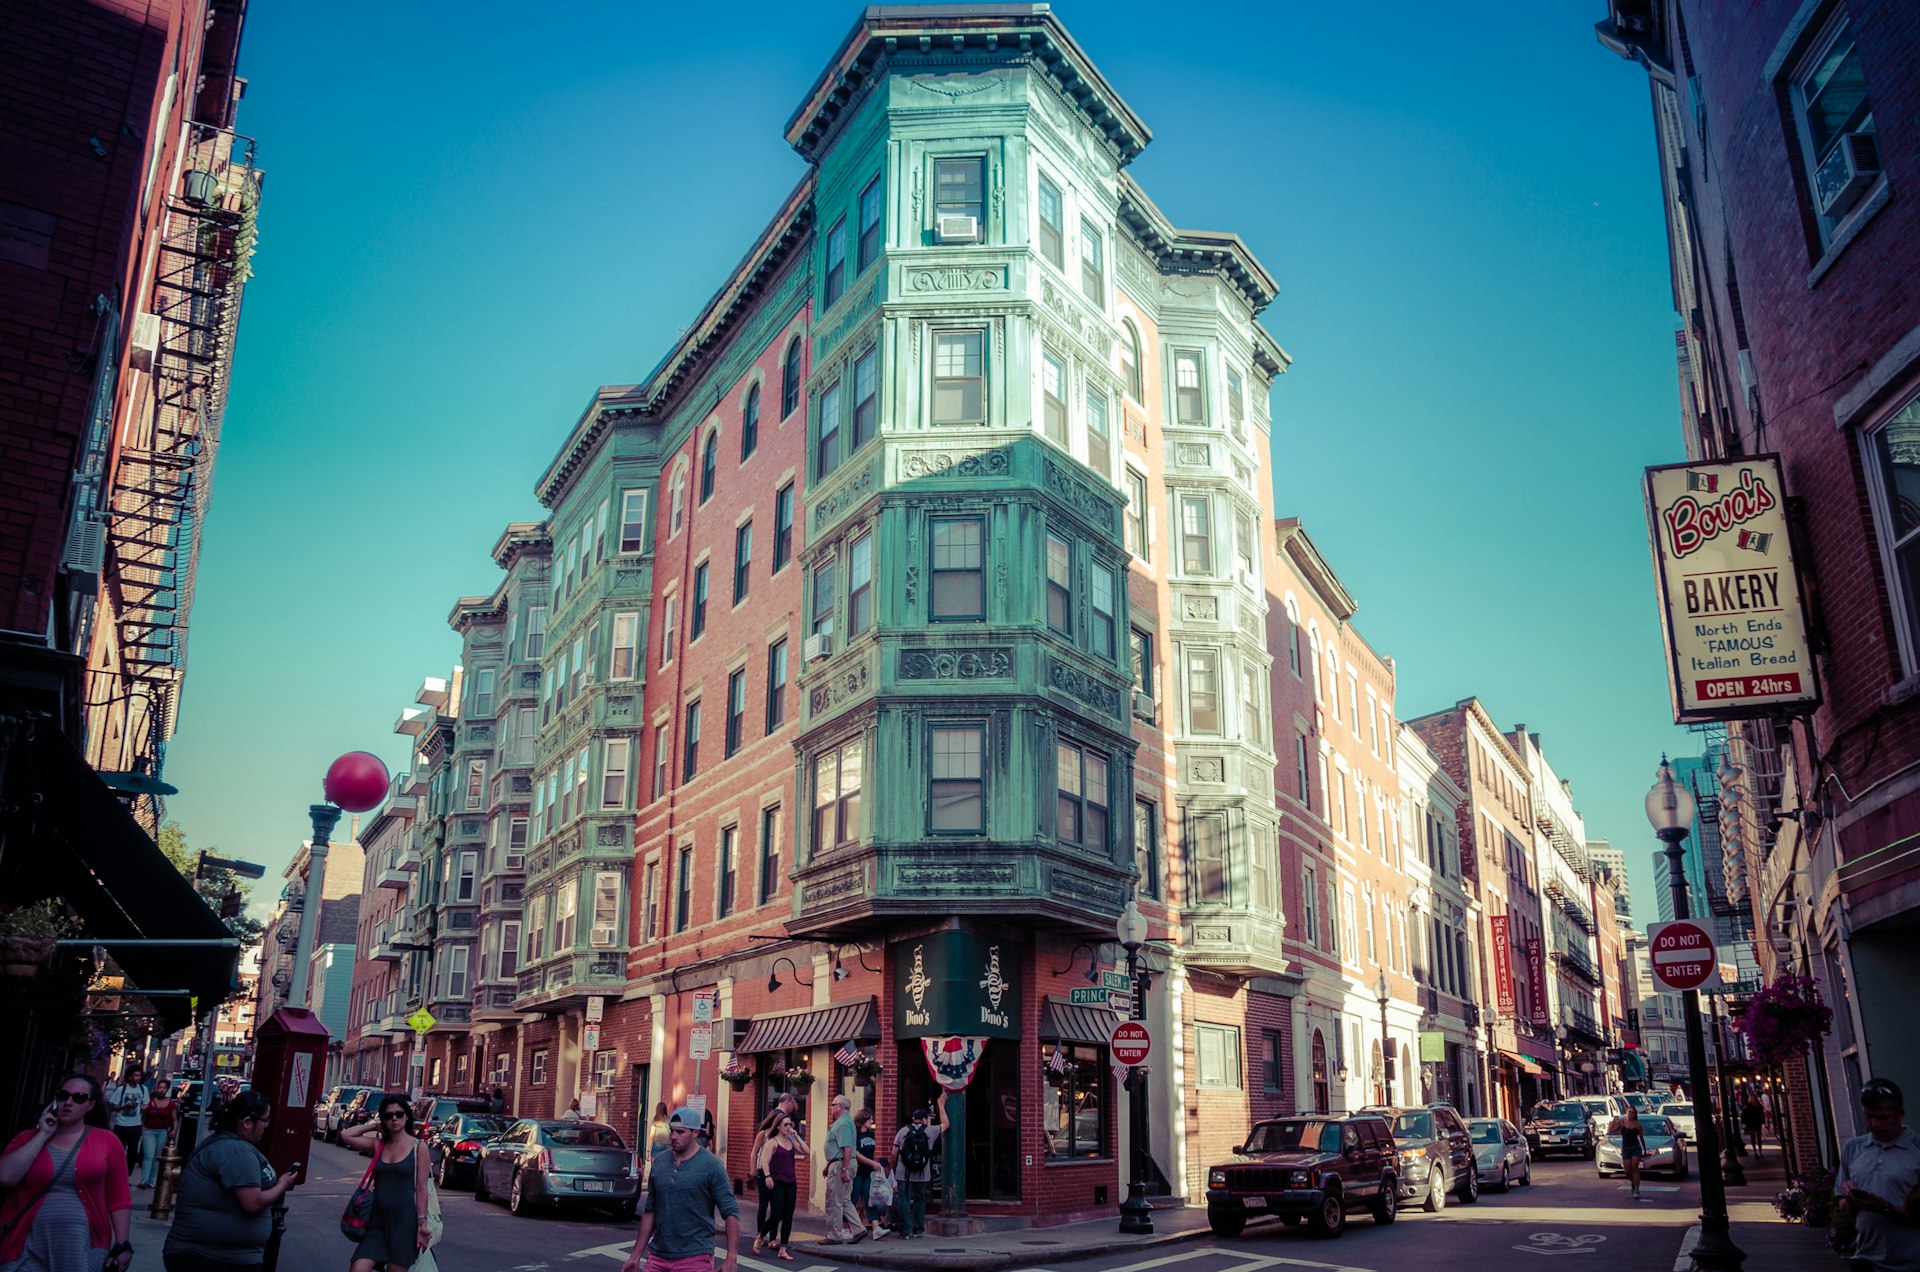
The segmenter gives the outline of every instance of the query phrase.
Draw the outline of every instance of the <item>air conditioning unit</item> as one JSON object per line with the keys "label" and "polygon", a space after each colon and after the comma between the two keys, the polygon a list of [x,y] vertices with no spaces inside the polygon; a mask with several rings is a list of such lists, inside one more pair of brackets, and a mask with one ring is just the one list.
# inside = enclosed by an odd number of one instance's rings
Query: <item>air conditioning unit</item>
{"label": "air conditioning unit", "polygon": [[980,241],[980,228],[979,219],[970,215],[942,214],[937,218],[936,235],[938,241],[943,244],[974,243]]}
{"label": "air conditioning unit", "polygon": [[590,945],[594,948],[607,948],[615,945],[615,929],[611,926],[597,926],[590,929]]}
{"label": "air conditioning unit", "polygon": [[1880,175],[1881,167],[1873,133],[1852,132],[1844,135],[1814,175],[1815,195],[1824,216],[1840,216],[1851,208]]}
{"label": "air conditioning unit", "polygon": [[1134,692],[1131,697],[1131,706],[1132,714],[1137,718],[1151,723],[1156,719],[1157,709],[1156,700],[1149,694],[1138,692]]}
{"label": "air conditioning unit", "polygon": [[133,369],[151,374],[154,370],[160,338],[161,321],[158,315],[144,312],[135,313],[130,335],[130,364]]}
{"label": "air conditioning unit", "polygon": [[832,637],[826,634],[815,634],[807,637],[803,644],[803,657],[807,664],[827,660],[832,654]]}
{"label": "air conditioning unit", "polygon": [[505,855],[505,870],[510,871],[523,871],[525,867],[525,853],[511,853]]}
{"label": "air conditioning unit", "polygon": [[98,579],[103,569],[106,545],[106,526],[103,520],[92,516],[76,515],[62,562],[63,571],[87,581],[84,590],[91,592],[97,589]]}

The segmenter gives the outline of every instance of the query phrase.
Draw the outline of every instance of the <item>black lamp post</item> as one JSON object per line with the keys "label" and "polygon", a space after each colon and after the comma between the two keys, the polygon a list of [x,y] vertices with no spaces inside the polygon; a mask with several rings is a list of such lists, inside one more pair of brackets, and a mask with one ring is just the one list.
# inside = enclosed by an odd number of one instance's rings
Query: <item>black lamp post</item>
{"label": "black lamp post", "polygon": [[[1151,1234],[1154,1230],[1151,1208],[1147,1199],[1146,1137],[1148,1116],[1147,1099],[1147,1073],[1136,1067],[1128,1076],[1130,1159],[1128,1194],[1120,1209],[1119,1232],[1134,1234]],[[1116,935],[1128,958],[1128,976],[1133,988],[1133,1020],[1144,1020],[1147,985],[1143,982],[1138,954],[1147,937],[1148,924],[1135,902],[1130,899],[1116,922]]]}
{"label": "black lamp post", "polygon": [[1375,989],[1380,1012],[1382,1036],[1382,1075],[1386,1106],[1394,1106],[1394,1085],[1395,1067],[1388,1023],[1388,1010],[1391,999],[1390,988],[1383,970],[1379,975]]}
{"label": "black lamp post", "polygon": [[[1719,1156],[1718,1132],[1710,1111],[1705,1117],[1696,1116],[1700,1155],[1701,1197],[1701,1237],[1691,1253],[1695,1268],[1708,1272],[1739,1272],[1745,1256],[1731,1239],[1725,1188]],[[1691,793],[1678,781],[1664,756],[1655,784],[1644,802],[1649,821],[1663,844],[1669,868],[1673,911],[1676,919],[1691,918],[1681,845],[1690,832],[1697,805]],[[1697,1108],[1711,1094],[1698,990],[1688,989],[1682,995],[1688,1051],[1691,1094]]]}

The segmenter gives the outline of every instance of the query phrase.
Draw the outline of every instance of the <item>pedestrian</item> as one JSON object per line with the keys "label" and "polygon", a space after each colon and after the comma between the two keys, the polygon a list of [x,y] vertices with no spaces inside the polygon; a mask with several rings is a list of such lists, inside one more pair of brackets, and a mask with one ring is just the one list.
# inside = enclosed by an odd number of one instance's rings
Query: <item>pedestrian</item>
{"label": "pedestrian", "polygon": [[489,1105],[489,1111],[492,1115],[501,1116],[506,1113],[506,1100],[503,1086],[496,1084],[492,1089]]}
{"label": "pedestrian", "polygon": [[1640,1201],[1640,1165],[1645,1153],[1645,1135],[1635,1107],[1629,1103],[1624,1112],[1614,1118],[1609,1125],[1607,1134],[1621,1136],[1621,1164],[1631,1187],[1632,1200]]}
{"label": "pedestrian", "polygon": [[1742,1109],[1742,1119],[1745,1126],[1748,1145],[1756,1157],[1760,1157],[1765,1117],[1764,1109],[1760,1101],[1750,1092]]}
{"label": "pedestrian", "polygon": [[755,1230],[756,1234],[752,1248],[754,1253],[761,1253],[765,1244],[765,1235],[772,1217],[774,1200],[772,1182],[762,1168],[762,1153],[769,1139],[773,1137],[781,1121],[790,1116],[777,1106],[759,1122],[750,1150],[749,1161],[752,1166],[757,1202]]}
{"label": "pedestrian", "polygon": [[632,1251],[622,1265],[621,1272],[709,1272],[715,1266],[713,1214],[717,1210],[725,1219],[724,1256],[720,1272],[737,1272],[738,1209],[726,1169],[716,1156],[699,1144],[698,1133],[703,1118],[693,1108],[682,1106],[668,1120],[669,1149],[655,1161],[643,1194],[637,1235]]}
{"label": "pedestrian", "polygon": [[376,1118],[341,1132],[341,1143],[358,1150],[371,1150],[375,1156],[372,1171],[376,1203],[366,1231],[354,1250],[349,1272],[372,1272],[376,1264],[384,1264],[387,1270],[410,1268],[431,1240],[428,1155],[415,1137],[407,1099],[391,1092],[379,1098]]}
{"label": "pedestrian", "polygon": [[866,1234],[876,1240],[885,1235],[876,1214],[870,1212],[869,1203],[872,1175],[881,1165],[876,1156],[877,1150],[875,1119],[871,1110],[863,1108],[854,1115],[856,1143],[854,1154],[855,1172],[852,1201]]}
{"label": "pedestrian", "polygon": [[575,1095],[562,1116],[564,1120],[583,1120],[584,1116],[581,1110],[579,1097]]}
{"label": "pedestrian", "polygon": [[119,1138],[105,1127],[110,1110],[99,1084],[89,1075],[76,1074],[63,1079],[33,1127],[13,1137],[0,1159],[0,1189],[6,1193],[0,1212],[0,1272],[123,1272],[131,1263],[134,1250],[128,1240],[131,1206],[125,1150]]}
{"label": "pedestrian", "polygon": [[648,1153],[649,1164],[660,1153],[668,1151],[670,1144],[668,1106],[663,1100],[657,1104],[649,1132]]}
{"label": "pedestrian", "polygon": [[271,1206],[280,1201],[295,1182],[297,1171],[292,1169],[277,1175],[258,1145],[268,1128],[272,1108],[264,1093],[246,1089],[212,1115],[214,1134],[196,1146],[180,1175],[173,1219],[162,1251],[166,1272],[239,1272],[261,1268],[272,1230]]}
{"label": "pedestrian", "polygon": [[894,1144],[895,1173],[899,1186],[896,1190],[896,1205],[900,1211],[900,1235],[904,1238],[924,1236],[928,1195],[932,1173],[932,1150],[949,1127],[946,1109],[946,1094],[943,1089],[937,1100],[938,1125],[929,1125],[930,1116],[928,1108],[918,1107],[913,1111],[910,1122],[896,1133]]}
{"label": "pedestrian", "polygon": [[769,1219],[754,1242],[756,1253],[764,1247],[773,1250],[777,1258],[791,1262],[793,1257],[790,1251],[792,1222],[797,1204],[797,1182],[796,1161],[807,1158],[808,1151],[790,1114],[776,1110],[774,1126],[759,1150],[756,1166],[770,1195]]}
{"label": "pedestrian", "polygon": [[825,1215],[826,1244],[848,1244],[867,1237],[867,1228],[852,1204],[854,1169],[853,1158],[858,1140],[849,1097],[841,1093],[831,1099],[829,1107],[832,1120],[825,1141],[823,1174],[827,1180]]}
{"label": "pedestrian", "polygon": [[121,1139],[129,1163],[137,1161],[142,1133],[142,1108],[147,1103],[151,1089],[144,1079],[144,1072],[138,1064],[129,1064],[123,1068],[119,1081],[108,1086],[105,1093],[112,1132]]}
{"label": "pedestrian", "polygon": [[139,1156],[141,1177],[139,1186],[143,1189],[151,1188],[155,1183],[161,1157],[167,1144],[177,1133],[180,1117],[180,1104],[173,1097],[165,1083],[156,1083],[146,1103],[141,1110],[141,1134]]}
{"label": "pedestrian", "polygon": [[1868,1133],[1849,1140],[1843,1145],[1834,1183],[1843,1219],[1852,1218],[1857,1237],[1849,1263],[1855,1272],[1907,1272],[1920,1267],[1920,1187],[1920,1142],[1904,1121],[1904,1099],[1899,1087],[1887,1079],[1873,1079],[1862,1087],[1859,1099]]}

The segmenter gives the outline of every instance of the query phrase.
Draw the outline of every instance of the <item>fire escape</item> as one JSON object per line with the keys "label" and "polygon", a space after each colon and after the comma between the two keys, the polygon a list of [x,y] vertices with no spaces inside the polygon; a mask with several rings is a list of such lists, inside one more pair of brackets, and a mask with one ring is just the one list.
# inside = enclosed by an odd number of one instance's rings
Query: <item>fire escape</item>
{"label": "fire escape", "polygon": [[151,375],[151,394],[128,421],[114,471],[101,606],[114,650],[95,671],[88,701],[123,716],[125,727],[119,755],[101,755],[101,767],[158,778],[166,740],[173,732],[199,544],[229,382],[235,332],[255,239],[260,186],[253,139],[197,122],[191,128],[182,184],[168,195],[149,312],[134,314],[130,342],[132,366]]}

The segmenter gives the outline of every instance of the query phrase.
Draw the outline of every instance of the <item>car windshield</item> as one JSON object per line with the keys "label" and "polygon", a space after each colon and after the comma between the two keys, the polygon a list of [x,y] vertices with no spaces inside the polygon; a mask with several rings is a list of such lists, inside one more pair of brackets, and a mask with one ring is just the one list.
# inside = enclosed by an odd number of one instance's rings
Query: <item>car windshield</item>
{"label": "car windshield", "polygon": [[1536,1116],[1543,1120],[1563,1122],[1582,1122],[1587,1120],[1588,1112],[1584,1107],[1576,1104],[1541,1105],[1536,1111]]}
{"label": "car windshield", "polygon": [[1246,1145],[1247,1153],[1283,1152],[1305,1148],[1328,1152],[1340,1152],[1340,1128],[1336,1123],[1299,1119],[1262,1123],[1255,1128]]}
{"label": "car windshield", "polygon": [[1422,1111],[1403,1113],[1395,1120],[1393,1130],[1396,1139],[1432,1139],[1435,1134],[1432,1114]]}
{"label": "car windshield", "polygon": [[508,1119],[498,1116],[468,1115],[463,1118],[466,1134],[497,1135],[505,1131],[510,1124]]}
{"label": "car windshield", "polygon": [[1502,1142],[1503,1138],[1499,1124],[1491,1121],[1476,1121],[1469,1123],[1470,1136],[1475,1143],[1497,1144]]}
{"label": "car windshield", "polygon": [[1670,1104],[1662,1107],[1661,1113],[1670,1116],[1680,1116],[1689,1117],[1693,1115],[1693,1107],[1689,1104]]}
{"label": "car windshield", "polygon": [[547,1143],[561,1146],[624,1149],[626,1145],[611,1127],[583,1123],[544,1128],[543,1137]]}

